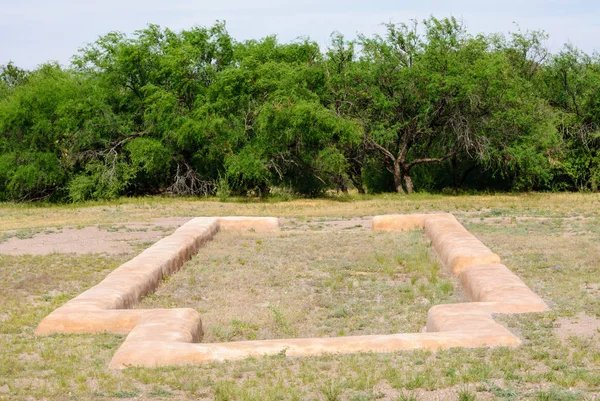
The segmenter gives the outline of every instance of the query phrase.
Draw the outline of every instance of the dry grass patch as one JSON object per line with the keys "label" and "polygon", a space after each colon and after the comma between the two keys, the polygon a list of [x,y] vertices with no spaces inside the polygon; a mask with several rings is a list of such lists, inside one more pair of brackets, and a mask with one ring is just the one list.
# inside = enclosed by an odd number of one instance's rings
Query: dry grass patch
{"label": "dry grass patch", "polygon": [[552,309],[551,315],[571,316],[583,311],[593,316],[600,316],[600,297],[596,286],[600,283],[600,270],[597,265],[600,258],[600,221],[594,218],[590,219],[581,218],[577,219],[514,219],[510,218],[494,219],[483,218],[476,222],[464,221],[465,227],[501,256],[504,263],[508,266],[530,286],[532,290],[544,298]]}
{"label": "dry grass patch", "polygon": [[546,193],[448,196],[417,193],[410,196],[392,194],[339,196],[326,199],[302,199],[283,201],[276,198],[265,201],[245,198],[232,199],[224,204],[215,198],[179,198],[157,197],[123,198],[115,201],[91,202],[72,205],[24,204],[0,203],[0,231],[63,226],[89,226],[99,224],[118,224],[130,222],[145,222],[164,217],[219,216],[233,215],[242,216],[270,216],[304,218],[356,217],[395,213],[449,212],[457,216],[525,216],[565,218],[577,216],[600,217],[600,195],[592,193],[560,193],[550,194]]}
{"label": "dry grass patch", "polygon": [[428,309],[434,304],[456,302],[457,298],[453,296],[455,280],[441,269],[422,232],[398,233],[371,232],[360,223],[349,222],[346,229],[323,229],[337,226],[328,222],[288,224],[292,229],[277,234],[235,233],[221,233],[199,251],[198,255],[177,274],[167,279],[157,292],[142,300],[140,308],[189,307],[201,312],[205,333],[204,342],[215,342],[296,337],[323,337],[368,334],[387,334],[403,332],[419,332],[425,324]]}
{"label": "dry grass patch", "polygon": [[[0,399],[42,399],[47,397],[51,399],[67,399],[69,393],[89,392],[98,384],[97,377],[111,374],[98,372],[98,367],[106,365],[121,342],[121,337],[112,335],[88,336],[63,336],[37,337],[33,333],[40,320],[63,303],[77,295],[94,283],[99,281],[123,262],[125,258],[109,258],[91,255],[77,257],[60,254],[52,254],[44,256],[14,256],[0,255],[0,310],[2,314],[0,321],[0,386],[7,390],[3,395],[0,391]],[[118,388],[119,384],[116,379],[110,387]]]}
{"label": "dry grass patch", "polygon": [[0,234],[0,254],[19,255],[24,255],[28,254],[41,255],[56,253],[95,254],[106,254],[110,255],[129,254],[141,251],[161,238],[171,233],[178,227],[190,219],[188,218],[163,218],[153,220],[147,223],[101,224],[88,227],[81,226],[39,229],[8,230]]}
{"label": "dry grass patch", "polygon": [[[124,337],[113,335],[79,335],[35,337],[32,332],[41,319],[64,302],[101,281],[107,273],[133,255],[114,257],[92,255],[0,256],[0,400],[109,400],[132,399],[157,400],[341,400],[345,401],[459,399],[475,396],[477,400],[590,401],[600,398],[600,333],[570,331],[565,338],[559,330],[565,321],[581,323],[579,312],[596,319],[600,316],[600,211],[598,194],[535,194],[521,195],[447,197],[423,195],[407,197],[385,196],[345,202],[326,200],[272,203],[227,203],[151,198],[128,200],[115,204],[88,204],[80,206],[44,206],[0,205],[0,230],[16,230],[25,238],[49,227],[105,224],[116,229],[128,221],[149,221],[155,217],[245,214],[299,217],[280,236],[218,234],[215,241],[161,287],[159,294],[144,301],[202,308],[207,339],[281,336],[285,334],[269,308],[254,304],[262,302],[279,303],[281,313],[298,336],[308,327],[293,311],[301,301],[325,305],[316,311],[302,312],[326,335],[337,335],[340,329],[357,328],[361,320],[368,320],[361,332],[373,329],[411,331],[400,320],[416,302],[401,306],[393,302],[379,310],[375,299],[380,288],[401,299],[409,299],[406,293],[395,293],[414,275],[419,277],[411,287],[414,298],[434,301],[435,288],[446,279],[443,267],[438,273],[438,284],[430,284],[427,272],[435,266],[425,238],[417,232],[389,237],[366,231],[364,224],[347,218],[395,212],[451,211],[554,309],[547,313],[500,318],[525,341],[522,347],[468,350],[456,349],[439,352],[402,352],[383,354],[333,355],[307,358],[271,357],[187,367],[110,371],[106,366]],[[250,309],[219,316],[219,309],[208,309],[211,280],[235,293],[232,301],[253,283],[259,294],[241,298]],[[395,257],[420,255],[426,272],[409,271],[410,262],[395,261]],[[346,230],[339,234],[325,232],[332,223],[323,216],[345,217]],[[239,249],[246,254],[240,263],[236,256]],[[305,243],[298,231],[309,231]],[[303,301],[300,295],[304,289],[311,290]],[[365,293],[350,292],[349,284]],[[259,329],[247,328],[245,323],[257,324]],[[386,246],[380,257],[374,249]],[[250,268],[257,277],[242,274]],[[280,286],[266,287],[268,280]],[[284,292],[287,285],[292,291],[289,296]],[[413,323],[418,330],[423,321]],[[316,260],[306,261],[307,254]],[[375,319],[390,316],[382,322]]]}

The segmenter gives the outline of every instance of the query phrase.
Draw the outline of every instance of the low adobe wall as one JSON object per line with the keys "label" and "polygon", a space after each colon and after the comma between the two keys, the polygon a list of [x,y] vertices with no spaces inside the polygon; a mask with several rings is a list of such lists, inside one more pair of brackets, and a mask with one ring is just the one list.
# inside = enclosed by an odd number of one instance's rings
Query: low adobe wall
{"label": "low adobe wall", "polygon": [[111,368],[119,369],[131,366],[144,366],[148,367],[202,363],[284,353],[290,356],[307,356],[328,353],[381,352],[421,349],[437,350],[455,347],[468,347],[519,346],[521,340],[494,320],[491,314],[537,312],[547,310],[546,304],[515,275],[500,263],[500,258],[466,230],[451,214],[419,214],[378,216],[373,219],[373,230],[401,231],[423,228],[441,259],[459,278],[468,299],[474,302],[434,306],[429,311],[425,332],[400,334],[321,338],[287,339],[231,342],[227,343],[198,343],[202,337],[202,321],[197,311],[185,308],[140,310],[132,309],[142,296],[154,290],[163,277],[174,273],[202,244],[211,239],[220,230],[234,230],[263,232],[279,230],[279,221],[274,218],[230,217],[193,219],[108,275],[103,281],[59,308],[41,321],[36,331],[39,335],[58,333],[86,333],[109,332],[128,335],[124,343],[116,352],[110,364]]}
{"label": "low adobe wall", "polygon": [[541,312],[549,310],[546,303],[536,294],[516,275],[505,266],[501,264],[491,264],[487,265],[473,265],[463,270],[459,274],[459,279],[466,296],[470,301],[477,302],[486,302],[494,305],[494,312],[501,313],[520,313]]}
{"label": "low adobe wall", "polygon": [[373,218],[372,229],[378,231],[403,231],[417,229],[424,229],[438,255],[443,263],[450,268],[454,274],[459,274],[461,270],[468,266],[476,264],[492,264],[501,263],[500,257],[494,253],[462,226],[451,214],[444,213],[442,214],[418,214],[377,216]]}
{"label": "low adobe wall", "polygon": [[[140,322],[155,314],[158,310],[139,310],[129,309],[136,305],[143,296],[154,291],[163,278],[173,274],[206,242],[212,239],[219,230],[229,230],[265,232],[279,230],[279,223],[277,218],[245,217],[220,217],[218,218],[194,218],[180,227],[172,234],[160,240],[131,260],[125,263],[113,271],[100,283],[71,300],[53,312],[41,321],[36,330],[36,334],[43,335],[58,333],[86,333],[109,332],[120,334],[127,334]],[[195,310],[181,309],[170,309],[161,311],[161,315],[172,313],[177,316],[182,313],[197,314]]]}

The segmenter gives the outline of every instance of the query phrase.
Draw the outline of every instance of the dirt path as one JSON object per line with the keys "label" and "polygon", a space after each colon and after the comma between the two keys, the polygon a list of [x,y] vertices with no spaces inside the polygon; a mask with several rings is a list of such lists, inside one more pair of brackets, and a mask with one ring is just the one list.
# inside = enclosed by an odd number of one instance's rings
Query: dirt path
{"label": "dirt path", "polygon": [[578,312],[574,317],[561,317],[555,324],[554,332],[564,344],[568,344],[569,339],[572,337],[578,337],[582,339],[596,342],[595,338],[600,336],[600,318],[588,315],[582,312]]}
{"label": "dirt path", "polygon": [[112,255],[132,253],[137,251],[140,246],[144,248],[171,233],[178,227],[190,219],[189,217],[155,219],[149,223],[127,223],[87,227],[83,228],[65,227],[58,229],[48,229],[40,233],[34,234],[29,238],[18,238],[20,233],[12,231],[3,233],[10,238],[0,243],[0,254],[17,255],[31,254],[36,255],[43,255],[53,253],[93,254],[108,254]]}
{"label": "dirt path", "polygon": [[[133,222],[108,225],[97,225],[83,228],[69,227],[45,229],[39,232],[31,231],[22,232],[14,231],[7,231],[3,233],[8,239],[0,240],[0,254],[15,255],[31,254],[36,255],[44,255],[54,253],[95,254],[106,254],[113,255],[133,253],[142,249],[171,233],[178,227],[188,221],[191,217],[156,218],[148,223],[137,223]],[[363,218],[332,220],[318,219],[309,220],[288,219],[281,219],[282,230],[291,231],[304,231],[368,230],[371,226],[371,218]]]}
{"label": "dirt path", "polygon": [[327,231],[352,230],[370,230],[372,217],[363,217],[361,218],[333,219],[313,218],[315,219],[305,220],[290,218],[280,218],[280,222],[282,231]]}

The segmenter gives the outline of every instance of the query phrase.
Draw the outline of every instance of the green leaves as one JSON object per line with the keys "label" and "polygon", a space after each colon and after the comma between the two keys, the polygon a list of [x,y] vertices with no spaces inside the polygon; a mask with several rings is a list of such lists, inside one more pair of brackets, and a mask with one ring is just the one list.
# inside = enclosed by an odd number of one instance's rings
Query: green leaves
{"label": "green leaves", "polygon": [[163,146],[161,142],[155,139],[141,137],[134,139],[128,143],[127,142],[126,148],[129,153],[130,160],[132,165],[137,167],[146,174],[153,176],[157,176],[169,171],[171,162],[171,156],[169,150]]}
{"label": "green leaves", "polygon": [[59,165],[59,161],[55,154],[45,152],[13,152],[0,155],[0,200],[24,201],[48,199],[53,195],[55,187],[63,182],[65,175]]}
{"label": "green leaves", "polygon": [[[11,64],[0,67],[0,199],[66,199],[74,201],[150,193],[201,194],[263,195],[277,187],[313,197],[329,190],[388,191],[438,190],[470,183],[478,188],[596,190],[600,176],[600,61],[570,46],[552,57],[544,47],[545,33],[536,31],[471,36],[456,18],[431,19],[386,25],[386,34],[348,40],[335,32],[325,53],[309,38],[281,44],[275,36],[236,43],[221,21],[210,27],[196,27],[178,32],[151,25],[130,35],[113,31],[82,49],[68,69],[50,63],[28,73]],[[471,172],[477,180],[466,179]]]}
{"label": "green leaves", "polygon": [[122,160],[116,155],[109,155],[104,163],[100,161],[93,161],[86,164],[85,171],[74,176],[69,182],[67,186],[68,192],[68,198],[73,202],[77,202],[87,200],[110,199],[114,199],[122,195],[134,177],[136,170],[130,165]]}

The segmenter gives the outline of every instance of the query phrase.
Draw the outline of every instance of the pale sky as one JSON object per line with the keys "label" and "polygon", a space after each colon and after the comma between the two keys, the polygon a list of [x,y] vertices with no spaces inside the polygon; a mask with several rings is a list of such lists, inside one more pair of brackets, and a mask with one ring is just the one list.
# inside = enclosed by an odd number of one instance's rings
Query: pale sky
{"label": "pale sky", "polygon": [[443,17],[452,15],[463,20],[472,34],[515,31],[514,22],[518,23],[522,30],[545,30],[550,36],[547,44],[552,51],[557,51],[566,43],[570,43],[589,53],[600,50],[600,0],[455,0],[451,1],[431,0],[299,0],[292,1],[276,0],[233,0],[193,1],[173,0],[169,1],[147,0],[0,0],[0,65],[12,61],[22,68],[31,69],[44,62],[54,60],[66,66],[79,48],[112,30],[130,33],[152,23],[177,31],[197,25],[210,27],[217,19],[226,21],[228,31],[236,40],[255,39],[274,34],[284,43],[306,35],[324,46],[328,45],[331,32],[337,30],[352,39],[358,33],[370,34],[383,32],[381,24],[385,22],[405,22],[415,18],[420,20],[429,16]]}

